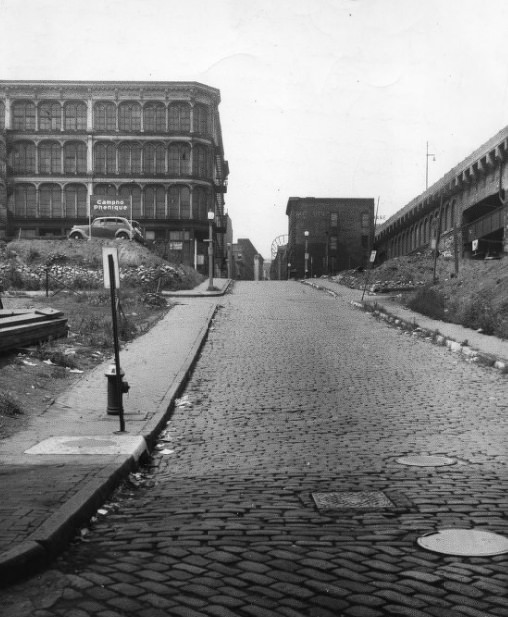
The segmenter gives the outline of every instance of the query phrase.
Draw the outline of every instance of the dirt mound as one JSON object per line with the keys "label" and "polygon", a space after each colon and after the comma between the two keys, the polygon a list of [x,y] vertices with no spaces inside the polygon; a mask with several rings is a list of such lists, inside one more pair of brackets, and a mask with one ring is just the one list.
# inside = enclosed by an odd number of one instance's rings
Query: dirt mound
{"label": "dirt mound", "polygon": [[103,264],[102,249],[106,246],[117,246],[121,278],[127,283],[147,287],[151,285],[159,290],[192,289],[205,279],[193,269],[179,264],[172,264],[155,254],[146,247],[134,241],[121,241],[94,239],[89,241],[45,240],[34,239],[14,241],[0,247],[0,256],[2,260],[0,267],[0,276],[6,289],[25,289],[32,290],[43,289],[48,280],[53,284],[79,289],[91,289],[101,285]]}

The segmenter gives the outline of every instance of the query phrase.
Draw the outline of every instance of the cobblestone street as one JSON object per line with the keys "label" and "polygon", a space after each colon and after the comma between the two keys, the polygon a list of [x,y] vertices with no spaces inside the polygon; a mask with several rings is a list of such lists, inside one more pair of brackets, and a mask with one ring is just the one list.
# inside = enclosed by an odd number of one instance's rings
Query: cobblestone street
{"label": "cobblestone street", "polygon": [[[44,573],[0,592],[3,617],[272,617],[392,617],[508,617],[508,556],[458,557],[427,551],[416,543],[421,536],[443,528],[473,528],[508,536],[508,451],[507,376],[454,356],[447,350],[389,326],[352,307],[343,296],[336,298],[296,282],[264,283],[236,282],[231,294],[224,296],[193,376],[137,486],[126,486],[114,495],[85,538],[79,540]],[[439,455],[454,458],[453,466],[421,467],[400,464],[396,459],[412,455]]]}

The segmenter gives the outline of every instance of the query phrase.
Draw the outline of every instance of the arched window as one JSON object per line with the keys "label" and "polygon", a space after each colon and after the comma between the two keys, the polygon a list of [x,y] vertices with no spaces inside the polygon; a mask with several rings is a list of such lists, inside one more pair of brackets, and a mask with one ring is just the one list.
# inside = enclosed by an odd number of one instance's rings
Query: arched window
{"label": "arched window", "polygon": [[12,105],[13,128],[17,130],[35,130],[35,104],[29,101],[17,101]]}
{"label": "arched window", "polygon": [[94,153],[94,170],[96,174],[103,175],[107,175],[116,174],[116,149],[114,144],[100,143],[95,146]]}
{"label": "arched window", "polygon": [[61,126],[61,107],[60,103],[52,102],[41,102],[38,107],[39,117],[39,130],[44,131],[51,131],[60,130]]}
{"label": "arched window", "polygon": [[55,184],[45,184],[40,186],[39,191],[39,212],[41,217],[59,218],[63,217],[62,196],[62,191],[60,186]]}
{"label": "arched window", "polygon": [[14,173],[35,173],[35,145],[31,142],[14,142],[11,155],[11,164]]}
{"label": "arched window", "polygon": [[72,219],[85,218],[87,215],[87,190],[86,186],[79,184],[67,184],[64,189],[65,205],[65,217]]}
{"label": "arched window", "polygon": [[87,130],[87,107],[85,103],[81,102],[69,102],[65,104],[64,111],[64,122],[65,130],[72,131]]}
{"label": "arched window", "polygon": [[119,130],[131,132],[139,132],[141,129],[141,106],[137,103],[128,102],[130,103],[121,103],[119,106]]}
{"label": "arched window", "polygon": [[169,175],[189,175],[190,169],[190,145],[183,143],[170,144],[169,151]]}
{"label": "arched window", "polygon": [[450,228],[455,228],[456,224],[456,204],[455,199],[452,203],[450,215]]}
{"label": "arched window", "polygon": [[169,130],[172,131],[190,132],[190,104],[181,102],[183,103],[174,103],[169,106]]}
{"label": "arched window", "polygon": [[144,192],[144,215],[146,218],[159,219],[165,219],[165,189],[161,186],[153,185],[145,187]]}
{"label": "arched window", "polygon": [[166,166],[165,159],[165,147],[161,144],[156,145],[150,143],[145,145],[143,153],[143,169],[146,174],[164,174]]}
{"label": "arched window", "polygon": [[39,173],[44,174],[54,174],[61,173],[61,147],[59,143],[46,141],[39,144]]}
{"label": "arched window", "polygon": [[427,218],[424,221],[423,240],[423,244],[425,244],[428,242],[429,238],[429,222]]}
{"label": "arched window", "polygon": [[119,147],[118,152],[119,164],[119,173],[124,173],[129,174],[133,173],[137,174],[141,173],[141,146],[135,142],[134,144],[128,143],[122,143]]}
{"label": "arched window", "polygon": [[197,176],[201,178],[205,178],[209,177],[208,153],[206,147],[199,145],[194,147],[193,154],[193,171]]}
{"label": "arched window", "polygon": [[0,101],[0,130],[4,130],[5,128],[5,107],[4,103]]}
{"label": "arched window", "polygon": [[145,132],[166,132],[166,109],[164,103],[146,103],[143,108],[143,124]]}
{"label": "arched window", "polygon": [[100,102],[95,104],[94,109],[94,129],[98,130],[115,131],[116,129],[116,107],[114,103],[110,102]]}
{"label": "arched window", "polygon": [[36,193],[35,186],[31,184],[19,184],[15,186],[14,205],[14,215],[18,217],[36,217]]}
{"label": "arched window", "polygon": [[194,219],[202,221],[206,221],[207,217],[209,198],[209,192],[203,187],[197,187],[193,190],[192,197],[192,215]]}
{"label": "arched window", "polygon": [[208,122],[209,114],[208,107],[200,104],[195,104],[193,112],[193,130],[195,133],[208,134],[209,132]]}
{"label": "arched window", "polygon": [[[121,199],[127,199],[132,198],[132,218],[137,219],[141,216],[141,190],[139,186],[135,184],[130,185],[122,185],[119,190],[118,194]],[[126,217],[129,218],[130,216],[130,211]]]}
{"label": "arched window", "polygon": [[177,219],[190,219],[190,189],[186,186],[172,186],[169,190],[169,217]]}
{"label": "arched window", "polygon": [[64,144],[64,172],[67,174],[77,174],[86,173],[87,169],[87,146],[81,142],[73,142]]}

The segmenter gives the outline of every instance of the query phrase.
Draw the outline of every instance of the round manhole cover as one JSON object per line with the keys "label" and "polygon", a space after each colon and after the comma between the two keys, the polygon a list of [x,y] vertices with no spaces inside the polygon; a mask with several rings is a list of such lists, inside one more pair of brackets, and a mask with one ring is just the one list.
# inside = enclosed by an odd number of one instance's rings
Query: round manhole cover
{"label": "round manhole cover", "polygon": [[508,538],[500,535],[489,532],[469,529],[449,529],[434,532],[418,538],[417,542],[421,547],[431,551],[448,555],[461,556],[493,556],[508,553]]}
{"label": "round manhole cover", "polygon": [[397,459],[396,462],[403,465],[425,467],[432,467],[447,466],[456,464],[456,459],[443,456],[433,455],[412,455],[403,457]]}

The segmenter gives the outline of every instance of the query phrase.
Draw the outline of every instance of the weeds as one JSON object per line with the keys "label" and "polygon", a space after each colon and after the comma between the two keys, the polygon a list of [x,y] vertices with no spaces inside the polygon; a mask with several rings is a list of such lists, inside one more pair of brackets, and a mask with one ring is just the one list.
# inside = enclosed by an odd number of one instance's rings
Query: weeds
{"label": "weeds", "polygon": [[431,318],[444,321],[448,320],[448,314],[446,313],[445,298],[443,294],[430,286],[426,286],[417,290],[413,297],[409,300],[408,305],[410,309],[425,315]]}
{"label": "weeds", "polygon": [[22,409],[18,403],[13,397],[8,394],[0,393],[0,416],[7,416],[11,417],[24,414]]}

